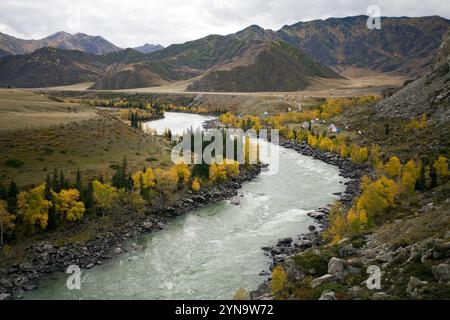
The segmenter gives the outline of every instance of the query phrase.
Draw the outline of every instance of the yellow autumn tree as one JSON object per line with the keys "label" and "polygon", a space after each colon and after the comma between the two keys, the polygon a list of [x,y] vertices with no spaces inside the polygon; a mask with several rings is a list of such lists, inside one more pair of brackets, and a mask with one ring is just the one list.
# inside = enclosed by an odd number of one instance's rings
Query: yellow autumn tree
{"label": "yellow autumn tree", "polygon": [[191,171],[188,166],[184,163],[180,163],[173,166],[171,169],[178,178],[178,184],[181,186],[188,184],[191,175]]}
{"label": "yellow autumn tree", "polygon": [[19,193],[17,200],[18,213],[24,221],[33,227],[38,226],[42,229],[45,230],[48,224],[48,211],[51,206],[51,202],[45,199],[45,183],[27,192],[23,192]]}
{"label": "yellow autumn tree", "polygon": [[362,183],[362,194],[358,199],[356,203],[356,208],[358,212],[364,211],[368,218],[370,219],[385,212],[385,210],[394,205],[395,196],[398,194],[398,186],[395,181],[391,180],[384,176],[381,177],[381,178],[375,181],[371,181],[367,178],[364,179]]}
{"label": "yellow autumn tree", "polygon": [[400,177],[401,171],[401,163],[399,158],[395,156],[394,156],[390,158],[389,161],[385,164],[384,169],[387,175],[391,178],[395,178]]}
{"label": "yellow autumn tree", "polygon": [[381,147],[377,144],[373,144],[370,149],[370,155],[372,168],[377,169],[382,165],[381,152]]}
{"label": "yellow autumn tree", "polygon": [[227,177],[227,170],[225,165],[215,164],[217,163],[212,163],[209,167],[209,180],[212,184],[220,182],[225,181]]}
{"label": "yellow autumn tree", "polygon": [[92,185],[93,187],[93,197],[96,207],[102,211],[103,217],[107,211],[111,210],[118,198],[118,192],[116,188],[111,186],[108,184],[103,184],[98,181],[93,181]]}
{"label": "yellow autumn tree", "polygon": [[156,183],[155,185],[155,189],[159,194],[162,201],[161,205],[164,205],[164,202],[177,188],[179,176],[172,170],[165,170],[158,168],[154,171],[155,175],[155,179]]}
{"label": "yellow autumn tree", "polygon": [[355,145],[354,144],[351,148],[351,150],[350,154],[352,162],[356,164],[362,164],[368,161],[368,148],[364,147],[359,147]]}
{"label": "yellow autumn tree", "polygon": [[195,177],[192,182],[191,188],[193,191],[198,192],[200,190],[201,186],[200,179],[197,177]]}
{"label": "yellow autumn tree", "polygon": [[3,200],[0,200],[0,245],[3,246],[4,244],[4,234],[9,230],[13,230],[15,227],[14,221],[16,217],[12,214],[8,212],[8,209],[7,202]]}
{"label": "yellow autumn tree", "polygon": [[348,211],[347,216],[347,222],[349,230],[354,233],[358,233],[362,231],[367,224],[368,222],[367,214],[366,214],[365,210],[360,210],[359,212],[354,208],[352,208]]}
{"label": "yellow autumn tree", "polygon": [[409,196],[414,194],[416,182],[420,175],[420,168],[416,163],[414,160],[409,160],[403,167],[400,183],[400,191],[403,196]]}
{"label": "yellow autumn tree", "polygon": [[325,239],[329,240],[332,244],[336,244],[341,240],[347,229],[347,225],[342,206],[341,202],[336,202],[332,207],[330,211],[329,218],[330,223],[329,227],[325,230],[323,234]]}
{"label": "yellow autumn tree", "polygon": [[309,145],[313,148],[317,148],[318,146],[318,140],[314,135],[310,134],[311,135],[308,135],[307,141],[308,145]]}
{"label": "yellow autumn tree", "polygon": [[277,296],[283,292],[285,288],[286,280],[286,274],[284,270],[281,266],[278,266],[273,269],[272,274],[272,279],[271,283],[272,295]]}
{"label": "yellow autumn tree", "polygon": [[155,176],[154,172],[152,168],[148,168],[145,172],[139,171],[133,174],[132,176],[134,189],[138,191],[143,187],[146,188],[150,189],[154,187],[155,185]]}
{"label": "yellow autumn tree", "polygon": [[441,178],[441,179],[446,177],[449,175],[448,164],[448,159],[445,157],[441,156],[434,162],[433,167],[435,168],[439,178]]}
{"label": "yellow autumn tree", "polygon": [[240,171],[239,166],[239,162],[238,162],[234,160],[226,159],[226,168],[227,176],[230,177],[235,177],[239,175]]}
{"label": "yellow autumn tree", "polygon": [[83,202],[79,201],[80,194],[78,190],[74,189],[70,189],[68,190],[62,190],[58,193],[52,192],[54,203],[55,212],[60,215],[66,220],[70,222],[81,220],[85,212],[85,207]]}

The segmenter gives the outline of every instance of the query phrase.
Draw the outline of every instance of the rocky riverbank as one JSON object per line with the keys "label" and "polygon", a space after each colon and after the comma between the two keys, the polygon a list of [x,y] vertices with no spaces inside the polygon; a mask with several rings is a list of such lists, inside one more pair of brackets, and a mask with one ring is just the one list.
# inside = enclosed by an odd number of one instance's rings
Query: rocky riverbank
{"label": "rocky riverbank", "polygon": [[[298,143],[295,141],[280,139],[280,146],[294,150],[303,155],[312,157],[339,168],[340,172],[340,176],[349,180],[345,183],[346,189],[343,193],[335,194],[344,207],[348,208],[352,205],[354,198],[360,195],[360,179],[365,175],[370,175],[371,173],[367,165],[356,165],[348,159],[340,158],[338,155],[312,148],[306,143]],[[297,239],[287,238],[279,240],[277,244],[272,247],[262,247],[266,254],[272,256],[272,263],[270,266],[270,270],[279,265],[283,266],[287,270],[295,273],[287,260],[291,257],[311,248],[325,244],[320,234],[328,227],[328,216],[330,212],[329,208],[330,205],[308,213],[308,215],[316,221],[320,228],[313,225],[309,226],[309,233],[299,235]],[[251,299],[272,299],[269,280],[265,281],[257,290],[250,293]],[[261,275],[268,275],[264,271]]]}
{"label": "rocky riverbank", "polygon": [[237,194],[237,190],[241,188],[243,183],[251,180],[258,176],[264,165],[249,167],[242,166],[238,176],[209,190],[202,190],[197,193],[188,193],[186,197],[174,203],[163,212],[139,218],[135,215],[130,215],[130,220],[119,229],[95,237],[84,243],[56,246],[46,242],[40,242],[29,245],[26,249],[25,259],[22,263],[13,265],[9,270],[0,270],[0,299],[20,299],[24,291],[35,290],[44,276],[57,272],[65,272],[70,265],[76,265],[82,269],[89,269],[102,264],[109,259],[120,254],[125,250],[121,248],[123,242],[134,238],[141,234],[155,232],[164,228],[170,219],[200,207],[223,200],[234,198]]}

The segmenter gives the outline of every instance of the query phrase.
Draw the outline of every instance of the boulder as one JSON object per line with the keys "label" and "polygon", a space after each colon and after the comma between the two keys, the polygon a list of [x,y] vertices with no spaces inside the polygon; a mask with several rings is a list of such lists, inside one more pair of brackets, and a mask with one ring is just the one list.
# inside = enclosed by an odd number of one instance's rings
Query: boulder
{"label": "boulder", "polygon": [[10,295],[11,294],[2,293],[4,294],[0,294],[0,301],[7,300],[9,299]]}
{"label": "boulder", "polygon": [[440,265],[432,267],[432,272],[434,276],[437,281],[449,281],[450,279],[450,266],[447,264],[440,264]]}
{"label": "boulder", "polygon": [[2,278],[1,280],[0,278],[0,286],[4,287],[5,288],[12,288],[13,286],[13,284],[11,280],[6,278]]}
{"label": "boulder", "polygon": [[278,242],[277,246],[289,246],[293,241],[293,239],[289,237],[289,238],[280,239]]}
{"label": "boulder", "polygon": [[389,299],[389,295],[387,293],[383,292],[379,292],[375,293],[372,297],[372,300],[387,300]]}
{"label": "boulder", "polygon": [[347,245],[347,246],[342,247],[338,249],[339,256],[342,258],[347,258],[355,254],[356,252],[355,248],[351,245]]}
{"label": "boulder", "polygon": [[324,290],[326,291],[323,291],[320,298],[318,299],[321,300],[337,300],[337,299],[334,292],[328,290]]}
{"label": "boulder", "polygon": [[347,266],[346,261],[343,260],[338,258],[332,257],[334,258],[331,258],[328,264],[328,273],[337,276],[344,276],[346,269]]}
{"label": "boulder", "polygon": [[238,206],[241,204],[239,197],[237,197],[231,200],[231,204]]}
{"label": "boulder", "polygon": [[327,274],[323,276],[312,280],[311,285],[312,288],[315,288],[323,284],[327,283],[334,282],[337,280],[335,276],[330,274]]}
{"label": "boulder", "polygon": [[407,294],[413,297],[417,297],[419,294],[419,290],[428,285],[428,282],[424,281],[422,281],[418,278],[414,277],[411,277],[408,283],[408,285],[406,291]]}
{"label": "boulder", "polygon": [[119,247],[118,247],[114,249],[114,254],[116,254],[117,255],[122,253],[122,249]]}
{"label": "boulder", "polygon": [[312,241],[310,240],[298,240],[294,242],[294,246],[303,249],[307,249],[311,247],[312,247]]}
{"label": "boulder", "polygon": [[147,221],[145,222],[144,222],[142,226],[145,230],[149,230],[152,229],[153,225],[152,222]]}

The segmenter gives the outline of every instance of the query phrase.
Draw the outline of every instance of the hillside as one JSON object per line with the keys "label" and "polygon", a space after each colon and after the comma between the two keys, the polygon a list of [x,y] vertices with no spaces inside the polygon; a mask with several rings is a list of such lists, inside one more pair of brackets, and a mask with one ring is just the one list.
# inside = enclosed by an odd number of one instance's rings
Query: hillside
{"label": "hillside", "polygon": [[68,50],[77,50],[94,54],[102,54],[120,51],[121,49],[103,38],[99,36],[92,36],[81,33],[73,34],[63,32],[59,32],[45,38],[37,40],[24,40],[13,37],[6,34],[0,33],[0,57],[2,51],[12,55],[17,55],[30,53],[38,49],[45,47],[50,47]]}
{"label": "hillside", "polygon": [[52,48],[42,48],[30,54],[15,56],[9,56],[5,57],[0,60],[0,86],[27,87],[41,87],[66,85],[88,81],[97,81],[105,72],[107,65],[100,60],[98,56],[78,51],[61,50]]}
{"label": "hillside", "polygon": [[449,20],[436,16],[415,18],[401,17],[397,18],[381,17],[382,26],[380,30],[369,30],[366,25],[367,15],[343,18],[334,18],[302,22],[289,26],[285,26],[277,33],[280,38],[294,46],[303,49],[324,64],[331,66],[342,65],[348,65],[379,70],[384,72],[397,71],[408,74],[418,74],[428,70],[434,54],[442,41],[442,35],[450,25]]}
{"label": "hillside", "polygon": [[265,48],[256,56],[255,60],[247,65],[242,65],[229,70],[223,70],[211,71],[188,87],[188,91],[223,91],[227,92],[240,91],[252,92],[265,91],[298,91],[304,89],[310,83],[309,79],[314,77],[333,78],[341,78],[338,74],[314,60],[311,56],[283,42],[271,42],[263,45]]}
{"label": "hillside", "polygon": [[285,26],[277,32],[254,25],[236,33],[223,36],[212,35],[196,40],[174,45],[149,53],[142,53],[152,47],[120,50],[100,37],[92,37],[81,34],[58,33],[45,39],[25,41],[0,34],[0,54],[28,52],[41,45],[99,53],[107,53],[102,55],[66,53],[62,50],[40,50],[26,56],[0,57],[0,86],[37,87],[67,85],[88,81],[96,82],[90,89],[126,89],[166,85],[174,82],[192,80],[188,90],[195,91],[295,91],[305,89],[313,78],[339,79],[338,75],[331,70],[344,70],[349,67],[372,72],[394,73],[398,76],[416,77],[429,71],[433,57],[441,42],[442,36],[450,25],[449,20],[435,16],[418,18],[382,18],[382,30],[369,30],[366,25],[367,16],[347,17],[296,23],[291,26]]}

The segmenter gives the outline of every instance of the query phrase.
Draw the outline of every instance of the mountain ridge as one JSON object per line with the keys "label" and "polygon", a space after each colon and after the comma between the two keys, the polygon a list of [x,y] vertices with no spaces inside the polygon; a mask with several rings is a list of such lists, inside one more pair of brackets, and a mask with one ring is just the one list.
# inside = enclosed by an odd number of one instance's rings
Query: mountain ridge
{"label": "mountain ridge", "polygon": [[120,51],[122,49],[116,46],[102,37],[100,36],[92,36],[82,33],[71,34],[63,31],[61,31],[41,39],[35,40],[28,40],[20,39],[0,32],[0,50],[7,52],[3,55],[16,55],[32,53],[34,51],[46,47],[51,47],[69,50],[77,50],[100,55],[101,54]]}
{"label": "mountain ridge", "polygon": [[[6,85],[40,87],[72,84],[69,77],[46,75],[36,76],[36,70],[48,70],[44,63],[59,63],[63,60],[77,76],[72,78],[88,78],[96,83],[91,88],[106,90],[158,86],[177,81],[194,80],[187,90],[226,91],[283,91],[302,90],[311,78],[321,77],[340,78],[332,69],[339,70],[342,65],[383,72],[391,72],[416,77],[431,69],[433,57],[441,43],[442,35],[450,25],[450,20],[436,16],[415,18],[404,17],[396,18],[382,17],[382,30],[368,30],[366,24],[367,16],[356,16],[303,22],[284,26],[278,32],[253,25],[230,35],[212,35],[180,44],[175,44],[147,54],[132,48],[117,50],[96,56],[67,54],[61,51],[50,51],[53,55],[51,59],[43,59],[44,50],[29,56],[29,66],[21,56],[0,59],[0,69],[10,73],[0,77],[0,85]],[[83,34],[72,35],[61,32],[46,38],[48,42],[53,44],[58,39],[91,37]],[[19,74],[12,68],[4,67],[5,63],[16,64],[30,74]],[[56,65],[58,72],[64,69],[62,65]],[[285,70],[285,77],[279,74],[278,70]],[[272,77],[278,81],[267,81]],[[285,44],[277,47],[276,42]],[[312,72],[303,66],[311,68]]]}

